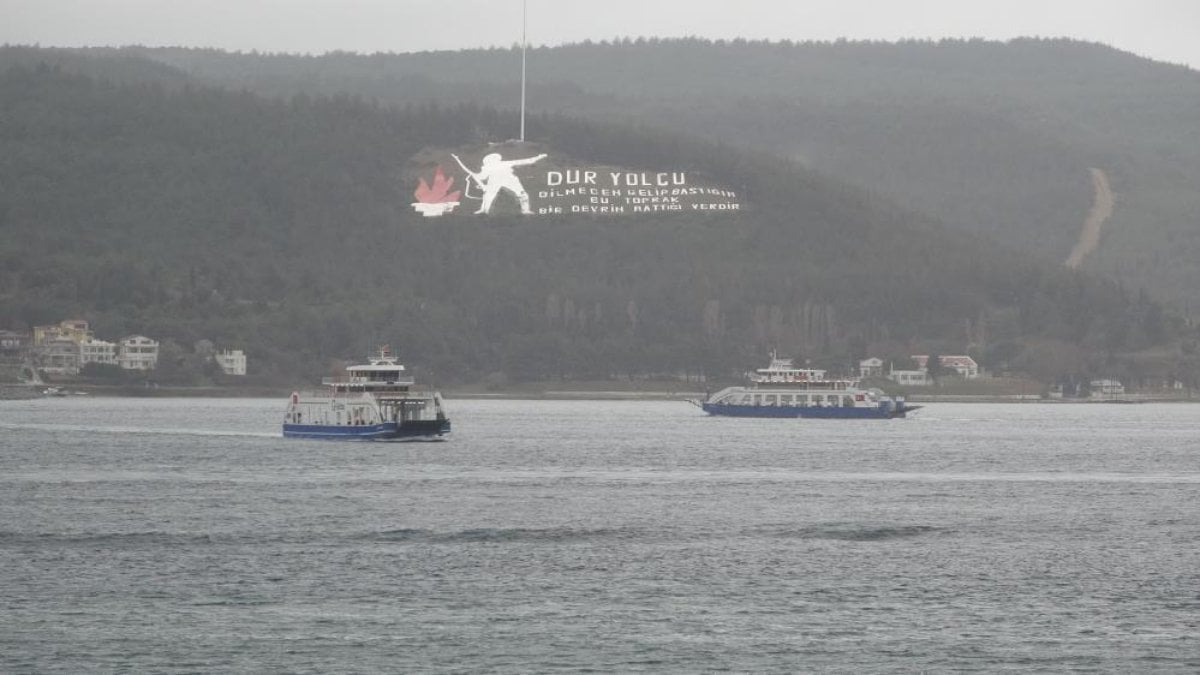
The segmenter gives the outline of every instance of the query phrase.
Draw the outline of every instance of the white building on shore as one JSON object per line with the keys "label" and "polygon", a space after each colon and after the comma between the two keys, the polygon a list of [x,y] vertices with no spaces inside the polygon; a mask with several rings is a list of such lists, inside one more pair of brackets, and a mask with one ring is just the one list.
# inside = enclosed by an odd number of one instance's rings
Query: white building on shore
{"label": "white building on shore", "polygon": [[903,386],[928,386],[930,382],[927,371],[923,370],[897,370],[893,369],[888,372],[887,378]]}
{"label": "white building on shore", "polygon": [[90,363],[117,365],[117,344],[97,339],[90,335],[79,343],[80,361],[80,367]]}
{"label": "white building on shore", "polygon": [[[943,355],[938,357],[940,368],[951,370],[964,379],[976,379],[979,375],[979,366],[974,359],[966,355]],[[912,358],[919,369],[927,371],[928,355],[913,355]]]}
{"label": "white building on shore", "polygon": [[159,343],[152,339],[137,334],[123,339],[119,342],[118,363],[121,368],[129,370],[151,370],[156,368],[159,350]]}
{"label": "white building on shore", "polygon": [[79,344],[69,337],[55,336],[46,338],[38,345],[36,358],[39,365],[39,369],[49,374],[60,375],[78,375],[80,366],[80,351]]}
{"label": "white building on shore", "polygon": [[1091,398],[1096,399],[1112,399],[1126,394],[1125,389],[1123,385],[1120,381],[1112,379],[1100,379],[1089,382],[1089,393]]}
{"label": "white building on shore", "polygon": [[0,353],[5,354],[18,354],[26,351],[32,343],[32,339],[30,334],[7,330],[0,330]]}
{"label": "white building on shore", "polygon": [[870,357],[859,362],[859,374],[861,378],[880,377],[884,377],[883,359],[876,357]]}
{"label": "white building on shore", "polygon": [[242,376],[246,376],[246,356],[242,350],[225,350],[213,356],[221,370],[227,375]]}

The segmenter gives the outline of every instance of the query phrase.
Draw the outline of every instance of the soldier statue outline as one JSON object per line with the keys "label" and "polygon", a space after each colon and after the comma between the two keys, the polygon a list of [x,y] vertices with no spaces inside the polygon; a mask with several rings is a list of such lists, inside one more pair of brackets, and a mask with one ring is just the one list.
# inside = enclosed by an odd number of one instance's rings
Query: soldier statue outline
{"label": "soldier statue outline", "polygon": [[482,158],[480,171],[476,172],[470,170],[457,155],[451,155],[472,180],[483,190],[481,206],[474,214],[490,214],[496,198],[504,190],[511,192],[518,201],[522,215],[532,215],[528,193],[514,171],[515,167],[531,165],[547,157],[546,153],[522,159],[504,160],[500,153],[492,152]]}

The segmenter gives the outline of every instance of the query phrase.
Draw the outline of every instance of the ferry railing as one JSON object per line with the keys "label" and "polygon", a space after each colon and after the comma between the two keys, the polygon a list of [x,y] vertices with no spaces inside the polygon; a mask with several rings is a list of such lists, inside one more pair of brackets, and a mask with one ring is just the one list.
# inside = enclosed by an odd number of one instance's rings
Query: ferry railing
{"label": "ferry railing", "polygon": [[348,385],[354,387],[360,387],[364,385],[397,385],[410,386],[415,384],[415,379],[410,377],[404,378],[398,378],[394,380],[348,380],[343,378],[331,377],[326,377],[322,379],[322,385]]}

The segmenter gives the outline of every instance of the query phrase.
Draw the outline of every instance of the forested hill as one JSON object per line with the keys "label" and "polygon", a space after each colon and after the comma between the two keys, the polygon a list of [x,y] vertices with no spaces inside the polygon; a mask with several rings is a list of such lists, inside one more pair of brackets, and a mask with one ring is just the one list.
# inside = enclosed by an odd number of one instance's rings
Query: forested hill
{"label": "forested hill", "polygon": [[865,354],[907,354],[912,349],[970,351],[988,363],[1010,362],[1047,378],[1111,366],[1113,354],[1174,340],[1178,330],[1157,305],[1105,284],[941,227],[895,205],[786,161],[630,127],[544,116],[530,121],[540,147],[599,164],[651,170],[682,166],[737,189],[747,208],[735,214],[641,214],[637,217],[521,216],[422,218],[412,207],[414,185],[403,174],[408,160],[428,148],[455,148],[510,137],[516,116],[478,107],[391,109],[343,98],[299,97],[286,101],[209,88],[114,85],[44,65],[0,71],[0,327],[19,328],[79,315],[104,338],[139,332],[166,340],[166,355],[186,353],[197,339],[246,349],[260,376],[282,380],[325,372],[333,359],[358,357],[375,341],[390,342],[439,381],[563,377],[691,371],[721,374],[757,363],[771,347],[839,370]]}
{"label": "forested hill", "polygon": [[[531,108],[606,121],[632,121],[777,153],[892,197],[911,208],[1059,263],[1069,259],[1096,195],[1092,168],[1101,171],[1115,198],[1114,210],[1099,229],[1098,247],[1081,258],[1083,267],[1112,276],[1131,288],[1144,287],[1184,308],[1200,307],[1200,223],[1194,214],[1200,213],[1200,73],[1183,67],[1153,62],[1100,45],[1062,40],[792,43],[649,39],[532,49],[529,57]],[[103,68],[103,58],[142,55],[189,74],[195,80],[272,95],[351,93],[387,103],[470,102],[512,109],[518,100],[519,52],[507,49],[384,55],[331,54],[318,57],[226,53],[202,50],[136,49],[124,51],[86,51],[90,68]]]}

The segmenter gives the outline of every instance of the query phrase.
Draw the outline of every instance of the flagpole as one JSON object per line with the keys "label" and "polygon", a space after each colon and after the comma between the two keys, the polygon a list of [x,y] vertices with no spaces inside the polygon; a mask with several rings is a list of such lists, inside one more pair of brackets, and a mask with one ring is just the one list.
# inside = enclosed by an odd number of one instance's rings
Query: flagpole
{"label": "flagpole", "polygon": [[526,37],[527,19],[527,0],[523,0],[522,33],[522,58],[521,81],[521,100],[520,141],[525,142],[525,118],[526,96],[526,51],[527,41]]}

